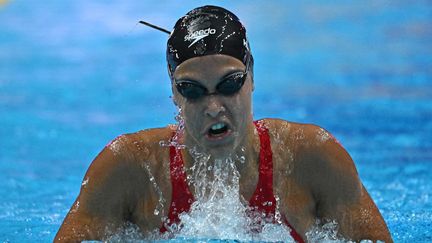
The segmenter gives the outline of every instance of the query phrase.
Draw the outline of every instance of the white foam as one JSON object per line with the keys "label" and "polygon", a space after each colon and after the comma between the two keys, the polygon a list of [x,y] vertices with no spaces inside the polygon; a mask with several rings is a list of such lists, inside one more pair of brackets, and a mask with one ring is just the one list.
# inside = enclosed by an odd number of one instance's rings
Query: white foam
{"label": "white foam", "polygon": [[174,227],[174,235],[179,238],[210,239],[224,239],[244,241],[275,241],[292,242],[288,227],[284,225],[269,223],[261,223],[262,231],[258,234],[253,230],[259,222],[262,222],[261,215],[255,215],[251,217],[247,203],[241,196],[239,192],[239,181],[240,175],[236,167],[236,162],[245,163],[244,159],[244,155],[236,155],[231,157],[239,159],[239,161],[229,158],[222,160],[217,160],[211,165],[210,156],[204,153],[200,152],[196,149],[189,150],[195,162],[190,171],[191,173],[189,183],[194,184],[196,200],[193,204],[190,211],[179,215],[181,222],[179,226]]}
{"label": "white foam", "polygon": [[[308,242],[327,243],[346,243],[344,242],[354,243],[354,242],[346,239],[339,234],[338,229],[339,231],[339,226],[336,221],[332,220],[333,221],[322,222],[319,220],[317,220],[312,228],[307,232],[306,233],[306,237]],[[367,242],[367,240],[363,240],[360,242]]]}

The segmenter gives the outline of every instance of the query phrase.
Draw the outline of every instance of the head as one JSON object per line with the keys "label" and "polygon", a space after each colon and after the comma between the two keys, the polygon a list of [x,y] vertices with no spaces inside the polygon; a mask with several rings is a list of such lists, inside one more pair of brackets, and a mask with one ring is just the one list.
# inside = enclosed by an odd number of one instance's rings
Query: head
{"label": "head", "polygon": [[253,59],[246,36],[246,30],[234,14],[223,8],[212,6],[205,6],[194,9],[178,20],[170,36],[167,46],[167,55],[168,69],[171,80],[175,103],[181,108],[181,115],[185,121],[186,145],[197,146],[215,156],[227,156],[244,141],[252,123],[252,112],[251,95],[253,88]]}

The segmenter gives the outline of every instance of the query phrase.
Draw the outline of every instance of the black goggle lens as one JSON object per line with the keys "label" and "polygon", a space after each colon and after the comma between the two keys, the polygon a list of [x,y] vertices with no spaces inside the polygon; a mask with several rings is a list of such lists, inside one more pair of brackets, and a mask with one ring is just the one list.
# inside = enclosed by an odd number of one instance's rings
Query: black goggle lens
{"label": "black goggle lens", "polygon": [[201,85],[195,82],[191,81],[182,81],[177,83],[176,82],[176,87],[180,94],[186,98],[191,99],[196,99],[206,94],[207,93],[207,89]]}
{"label": "black goggle lens", "polygon": [[244,83],[246,78],[246,73],[234,73],[226,78],[221,82],[217,85],[216,89],[218,93],[220,93],[224,95],[232,95],[236,93],[240,90]]}
{"label": "black goggle lens", "polygon": [[[228,76],[216,86],[217,93],[228,96],[237,93],[242,87],[246,79],[246,73],[235,73]],[[203,96],[208,94],[208,90],[202,85],[195,81],[188,81],[180,81],[176,82],[176,87],[179,93],[186,98],[191,99],[197,99]]]}

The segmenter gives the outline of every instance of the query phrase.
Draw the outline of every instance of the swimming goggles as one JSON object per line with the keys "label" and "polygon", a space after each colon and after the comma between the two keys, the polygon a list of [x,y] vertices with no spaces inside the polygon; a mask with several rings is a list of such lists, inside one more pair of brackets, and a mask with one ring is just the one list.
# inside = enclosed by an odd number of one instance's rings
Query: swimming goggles
{"label": "swimming goggles", "polygon": [[222,81],[217,84],[216,88],[216,92],[210,93],[209,94],[208,89],[198,82],[190,80],[185,80],[175,81],[176,88],[181,95],[186,98],[191,100],[195,100],[207,95],[217,94],[221,94],[227,96],[233,95],[238,92],[242,87],[245,82],[247,75],[248,70],[242,72],[238,72],[227,75]]}

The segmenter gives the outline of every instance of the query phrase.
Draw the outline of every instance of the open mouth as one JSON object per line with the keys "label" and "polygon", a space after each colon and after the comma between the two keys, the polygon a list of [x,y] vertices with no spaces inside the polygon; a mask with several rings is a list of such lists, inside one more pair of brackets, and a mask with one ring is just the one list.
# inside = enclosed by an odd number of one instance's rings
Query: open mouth
{"label": "open mouth", "polygon": [[229,130],[229,128],[227,124],[223,122],[219,122],[219,123],[214,124],[208,129],[207,136],[211,138],[219,138],[223,137],[228,134]]}

